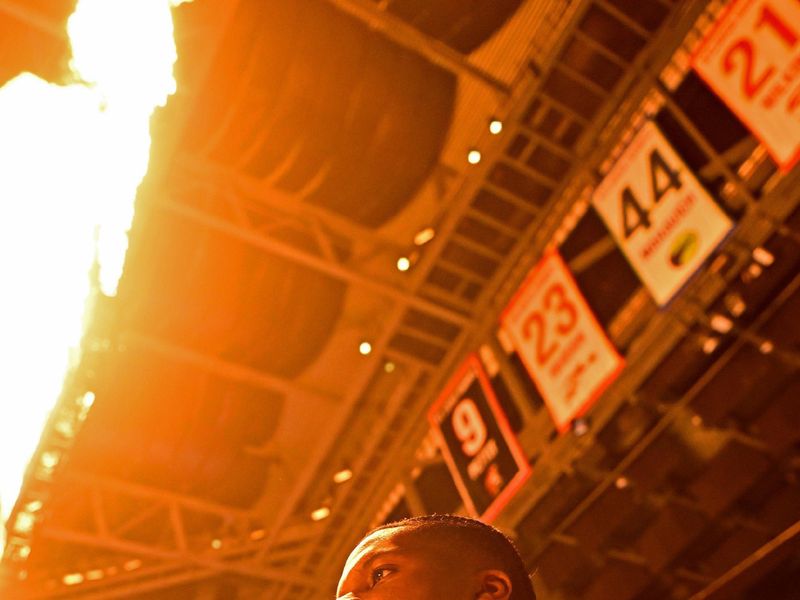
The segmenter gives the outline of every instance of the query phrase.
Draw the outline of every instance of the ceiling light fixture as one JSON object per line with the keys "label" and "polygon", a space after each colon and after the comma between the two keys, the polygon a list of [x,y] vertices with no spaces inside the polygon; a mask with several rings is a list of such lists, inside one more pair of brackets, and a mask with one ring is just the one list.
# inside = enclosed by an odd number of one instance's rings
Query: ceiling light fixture
{"label": "ceiling light fixture", "polygon": [[730,332],[733,327],[733,323],[731,319],[720,314],[716,314],[711,317],[710,325],[712,329],[717,332],[723,334]]}
{"label": "ceiling light fixture", "polygon": [[763,271],[763,267],[757,262],[752,262],[747,268],[741,275],[741,279],[746,283],[748,283],[756,279],[762,275]]}
{"label": "ceiling light fixture", "polygon": [[708,336],[703,339],[702,348],[703,352],[708,355],[712,354],[718,347],[720,342],[719,338],[712,336]]}
{"label": "ceiling light fixture", "polygon": [[22,534],[30,533],[33,529],[35,523],[35,519],[34,515],[28,512],[22,511],[17,514],[13,529],[16,532]]}
{"label": "ceiling light fixture", "polygon": [[94,404],[96,397],[93,391],[87,391],[81,399],[80,402],[83,408],[88,409]]}
{"label": "ceiling light fixture", "polygon": [[731,292],[725,296],[724,301],[730,313],[735,317],[740,317],[746,310],[747,306],[741,295],[737,292]]}
{"label": "ceiling light fixture", "polygon": [[329,517],[331,512],[330,508],[326,506],[321,506],[323,507],[318,508],[312,512],[310,516],[313,521],[317,522],[323,520],[328,517]]}
{"label": "ceiling light fixture", "polygon": [[766,249],[762,247],[756,247],[752,252],[753,259],[763,266],[767,267],[772,265],[775,259],[774,255]]}
{"label": "ceiling light fixture", "polygon": [[407,257],[403,256],[403,257],[398,258],[396,265],[398,270],[401,272],[406,272],[410,269],[411,265],[411,260]]}
{"label": "ceiling light fixture", "polygon": [[83,574],[79,573],[71,573],[64,576],[62,580],[65,585],[74,585],[82,583],[84,580]]}
{"label": "ceiling light fixture", "polygon": [[359,346],[359,353],[365,356],[369,355],[372,351],[372,346],[370,342],[366,341],[362,341]]}
{"label": "ceiling light fixture", "polygon": [[467,159],[469,163],[473,165],[477,165],[482,160],[482,155],[480,151],[476,149],[471,149],[467,155]]}
{"label": "ceiling light fixture", "polygon": [[503,122],[496,118],[492,118],[489,123],[489,130],[491,134],[496,135],[502,132],[503,128]]}
{"label": "ceiling light fixture", "polygon": [[417,233],[414,238],[414,242],[416,246],[421,246],[432,240],[435,236],[435,230],[431,227],[426,227]]}
{"label": "ceiling light fixture", "polygon": [[128,561],[123,564],[123,569],[126,571],[132,571],[137,569],[142,566],[142,560],[138,559],[133,559]]}
{"label": "ceiling light fixture", "polygon": [[576,437],[580,437],[588,433],[589,429],[589,421],[585,418],[580,417],[573,420],[572,427],[573,432]]}
{"label": "ceiling light fixture", "polygon": [[336,472],[333,476],[333,481],[338,484],[344,483],[352,479],[353,475],[352,470],[346,468]]}

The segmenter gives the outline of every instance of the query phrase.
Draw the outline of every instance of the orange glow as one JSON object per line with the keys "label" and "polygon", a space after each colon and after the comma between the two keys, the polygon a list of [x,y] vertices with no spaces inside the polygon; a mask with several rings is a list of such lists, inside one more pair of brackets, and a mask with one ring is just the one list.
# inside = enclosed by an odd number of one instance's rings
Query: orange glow
{"label": "orange glow", "polygon": [[4,415],[0,440],[3,463],[0,490],[3,522],[7,518],[20,488],[24,470],[37,445],[45,421],[60,392],[67,369],[76,364],[90,290],[89,271],[96,257],[100,270],[100,290],[109,295],[115,294],[125,255],[136,190],[148,167],[150,143],[149,120],[155,106],[163,105],[176,88],[172,70],[176,57],[171,8],[180,0],[80,0],[67,25],[74,59],[70,63],[74,82],[69,85],[54,85],[24,73],[0,88],[0,164],[4,165],[0,188],[0,268],[3,296],[0,320]]}

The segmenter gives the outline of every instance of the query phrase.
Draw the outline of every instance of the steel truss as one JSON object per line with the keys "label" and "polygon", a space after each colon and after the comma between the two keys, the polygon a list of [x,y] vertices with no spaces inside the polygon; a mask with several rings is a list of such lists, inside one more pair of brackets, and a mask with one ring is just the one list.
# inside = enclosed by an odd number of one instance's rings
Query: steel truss
{"label": "steel truss", "polygon": [[[297,551],[298,545],[313,536],[314,530],[308,523],[282,529],[279,542],[257,567],[248,561],[261,549],[266,534],[262,518],[251,511],[239,510],[199,499],[141,485],[88,475],[66,475],[54,484],[69,489],[69,496],[84,499],[68,518],[61,520],[56,514],[36,529],[37,537],[108,551],[108,558],[95,565],[87,565],[87,571],[126,573],[124,577],[102,577],[84,582],[79,590],[81,594],[97,589],[127,587],[139,579],[149,579],[155,574],[180,571],[182,577],[197,580],[224,573],[264,582],[286,582],[304,587],[313,588],[307,577],[270,565],[284,561]],[[47,582],[36,579],[23,588],[26,594],[45,597],[50,593],[45,587]],[[199,522],[216,523],[215,528],[198,530],[190,524]],[[120,514],[119,506],[136,507],[131,513]],[[159,532],[157,536],[142,533],[142,525],[149,532]]]}
{"label": "steel truss", "polygon": [[[345,244],[346,248],[362,246],[366,243],[369,250],[364,253],[371,256],[383,249],[397,247],[387,243],[373,233],[361,236],[362,229],[354,225],[348,226],[345,233],[341,218],[307,206],[301,199],[289,197],[275,190],[266,189],[256,181],[239,175],[234,184],[250,193],[259,190],[255,198],[233,193],[215,193],[204,186],[205,194],[198,200],[197,181],[191,181],[192,190],[183,200],[174,194],[172,198],[155,200],[157,207],[172,212],[197,223],[225,234],[241,242],[344,282],[360,289],[430,314],[455,324],[465,324],[469,319],[464,313],[431,301],[415,294],[411,286],[403,286],[381,279],[381,275],[360,272],[348,257],[340,258],[333,249]],[[311,235],[318,243],[317,252],[292,244],[270,235],[275,229],[289,226]],[[286,215],[281,202],[276,198],[285,199],[287,205],[295,204],[291,215]],[[389,254],[387,263],[398,258]],[[275,212],[279,205],[282,212]]]}
{"label": "steel truss", "polygon": [[785,530],[731,569],[721,577],[693,596],[690,600],[722,600],[735,597],[767,574],[784,559],[796,554],[800,548],[800,520]]}
{"label": "steel truss", "polygon": [[462,75],[477,81],[504,96],[509,96],[512,90],[509,84],[471,63],[468,58],[444,43],[421,32],[401,19],[390,14],[386,8],[387,2],[372,2],[368,0],[327,0],[342,11],[364,22],[369,28],[377,31],[393,41],[425,57],[432,62],[458,75]]}

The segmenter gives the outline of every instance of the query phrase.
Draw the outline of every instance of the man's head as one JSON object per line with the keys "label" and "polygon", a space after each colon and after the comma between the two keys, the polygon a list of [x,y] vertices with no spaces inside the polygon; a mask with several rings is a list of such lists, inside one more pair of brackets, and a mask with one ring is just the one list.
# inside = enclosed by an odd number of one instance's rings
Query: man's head
{"label": "man's head", "polygon": [[479,521],[451,515],[432,515],[408,519],[380,527],[369,532],[353,551],[347,561],[337,591],[337,598],[367,600],[536,600],[533,588],[525,567],[513,543],[498,530]]}

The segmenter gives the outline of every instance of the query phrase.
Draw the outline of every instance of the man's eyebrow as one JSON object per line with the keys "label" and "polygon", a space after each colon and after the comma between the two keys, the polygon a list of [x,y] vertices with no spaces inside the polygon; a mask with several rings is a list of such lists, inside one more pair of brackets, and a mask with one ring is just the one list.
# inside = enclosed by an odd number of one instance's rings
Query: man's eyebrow
{"label": "man's eyebrow", "polygon": [[403,553],[402,549],[395,547],[382,550],[376,550],[363,555],[359,560],[357,564],[352,567],[348,574],[346,582],[355,573],[359,578],[362,574],[360,573],[369,572],[373,567],[376,562],[388,556],[395,555],[395,556]]}
{"label": "man's eyebrow", "polygon": [[403,554],[403,551],[399,548],[390,548],[392,549],[378,550],[369,553],[362,558],[359,562],[363,564],[363,569],[368,569],[377,561],[391,555],[396,555]]}

